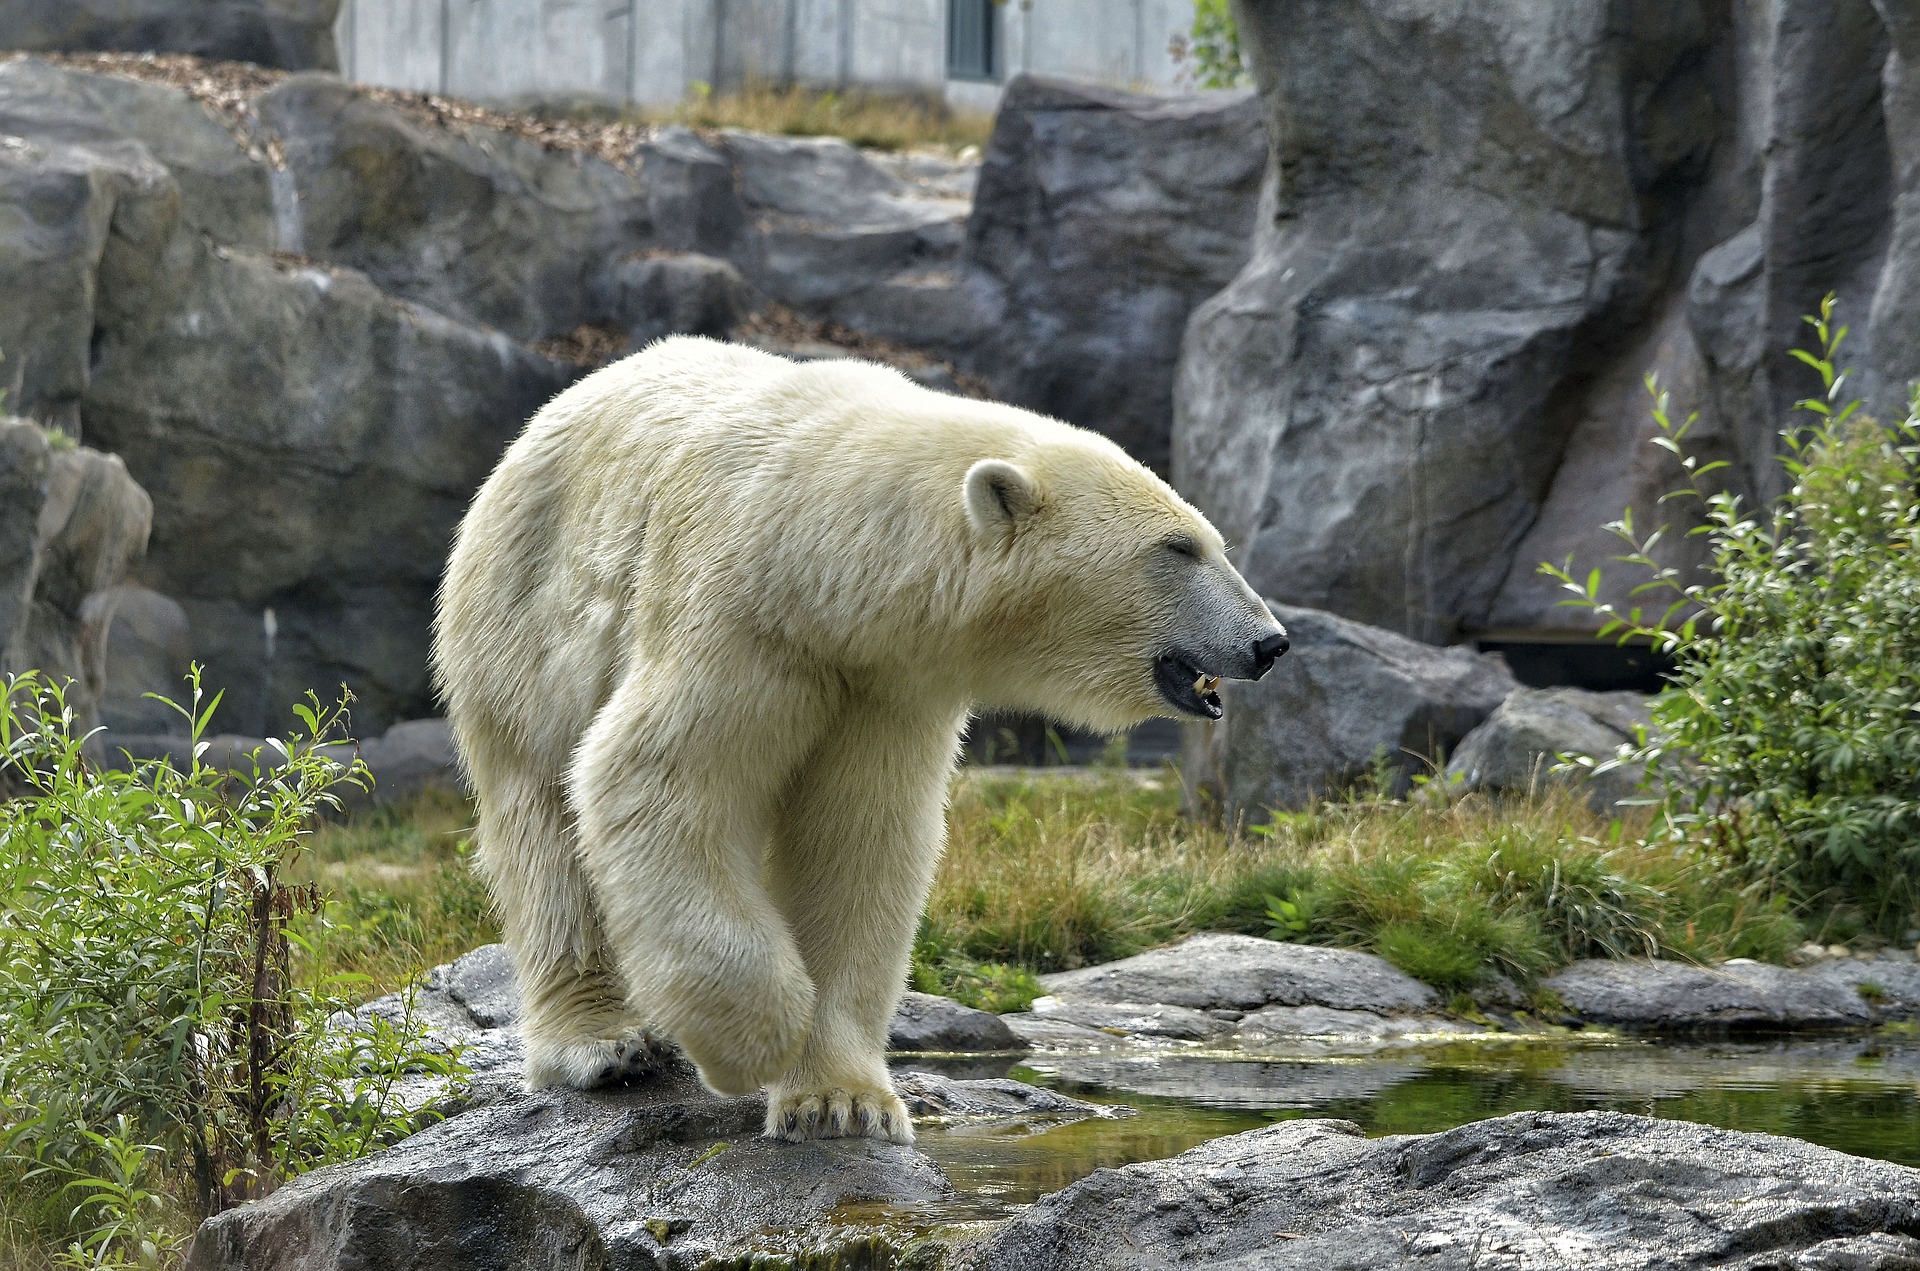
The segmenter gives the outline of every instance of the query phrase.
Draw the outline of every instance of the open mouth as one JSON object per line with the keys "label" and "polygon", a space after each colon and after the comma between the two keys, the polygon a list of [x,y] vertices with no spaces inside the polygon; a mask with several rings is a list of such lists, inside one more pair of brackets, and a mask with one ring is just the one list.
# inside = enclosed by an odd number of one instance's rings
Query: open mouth
{"label": "open mouth", "polygon": [[1223,710],[1218,691],[1221,677],[1208,674],[1175,653],[1167,653],[1156,659],[1154,667],[1156,687],[1167,702],[1183,713],[1199,718],[1216,720],[1222,717]]}

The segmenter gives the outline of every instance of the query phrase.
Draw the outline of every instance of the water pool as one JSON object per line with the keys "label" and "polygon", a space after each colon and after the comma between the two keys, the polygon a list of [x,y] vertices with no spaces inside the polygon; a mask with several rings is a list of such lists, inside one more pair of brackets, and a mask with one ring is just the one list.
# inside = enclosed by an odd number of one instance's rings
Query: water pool
{"label": "water pool", "polygon": [[1171,1156],[1208,1140],[1282,1119],[1331,1116],[1356,1122],[1370,1135],[1427,1133],[1510,1112],[1611,1110],[1798,1138],[1849,1153],[1920,1167],[1920,1033],[1894,1028],[1873,1035],[1768,1041],[1656,1042],[1628,1038],[1492,1039],[1361,1052],[1309,1045],[1257,1053],[1170,1049],[1081,1055],[1040,1055],[1000,1066],[919,1064],[960,1076],[1009,1075],[1097,1102],[1127,1105],[1135,1115],[1067,1124],[967,1125],[923,1130],[919,1143],[945,1170],[958,1189],[984,1210],[1022,1205],[1101,1168]]}

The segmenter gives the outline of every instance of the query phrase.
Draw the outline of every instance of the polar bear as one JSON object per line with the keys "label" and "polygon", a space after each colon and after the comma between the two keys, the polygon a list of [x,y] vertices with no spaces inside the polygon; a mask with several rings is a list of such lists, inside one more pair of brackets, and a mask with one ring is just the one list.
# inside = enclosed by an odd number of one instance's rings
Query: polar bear
{"label": "polar bear", "polygon": [[964,722],[977,706],[1040,712],[1094,730],[1120,730],[1155,714],[1218,718],[1217,677],[1259,678],[1288,645],[1282,628],[1226,560],[1220,535],[1169,487],[1103,437],[1016,408],[932,392],[889,368],[851,360],[798,363],[739,346],[685,337],[666,340],[581,380],[543,408],[509,449],[461,523],[444,580],[435,627],[435,671],[479,807],[478,856],[516,960],[529,1084],[586,1087],[647,1069],[670,1038],[721,1095],[768,1089],[767,1133],[790,1139],[859,1135],[911,1142],[911,1121],[888,1081],[884,1045],[943,838],[946,792]]}

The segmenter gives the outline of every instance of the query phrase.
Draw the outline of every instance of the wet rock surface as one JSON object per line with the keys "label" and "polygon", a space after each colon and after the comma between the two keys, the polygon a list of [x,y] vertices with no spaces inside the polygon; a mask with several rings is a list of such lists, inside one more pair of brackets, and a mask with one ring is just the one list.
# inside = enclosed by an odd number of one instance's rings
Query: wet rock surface
{"label": "wet rock surface", "polygon": [[966,1266],[1006,1271],[1179,1266],[1214,1268],[1582,1267],[1611,1268],[1737,1267],[1744,1268],[1907,1267],[1920,1260],[1920,1171],[1849,1156],[1790,1140],[1610,1113],[1520,1113],[1429,1135],[1366,1139],[1346,1121],[1297,1121],[1219,1139],[1169,1160],[1099,1171],[1025,1211],[967,1254]]}
{"label": "wet rock surface", "polygon": [[1908,955],[1872,959],[1834,959],[1806,969],[1792,969],[1738,959],[1709,968],[1663,961],[1582,961],[1564,969],[1544,982],[1574,1016],[1586,1021],[1654,1032],[1681,1032],[1703,1030],[1814,1030],[1865,1026],[1878,1020],[1920,1016],[1920,965]]}
{"label": "wet rock surface", "polygon": [[1225,718],[1215,725],[1187,724],[1181,766],[1189,803],[1251,822],[1264,821],[1267,809],[1299,807],[1367,777],[1378,761],[1386,762],[1396,794],[1405,792],[1414,773],[1455,748],[1520,686],[1502,661],[1464,648],[1440,648],[1325,612],[1268,601],[1269,607],[1290,633],[1292,649],[1261,682],[1224,684]]}
{"label": "wet rock surface", "polygon": [[[523,1089],[511,957],[502,945],[489,945],[433,970],[418,992],[380,998],[360,1011],[424,1029],[430,1044],[457,1048],[473,1074],[470,1086],[445,1105],[453,1115],[378,1155],[301,1177],[263,1201],[220,1215],[200,1228],[188,1263],[197,1268],[342,1268],[359,1267],[540,1268],[556,1266],[690,1267],[755,1256],[872,1259],[891,1266],[913,1240],[913,1224],[887,1221],[893,1210],[936,1210],[957,1195],[935,1163],[915,1149],[862,1139],[792,1144],[761,1139],[765,1098],[726,1099],[708,1093],[677,1057],[659,1074],[595,1092]],[[958,1081],[927,1071],[897,1072],[894,1085],[914,1116],[926,1125],[1003,1124],[1022,1134],[1063,1122],[1127,1113],[1007,1079]],[[446,1094],[444,1082],[416,1077],[395,1092],[410,1107]]]}

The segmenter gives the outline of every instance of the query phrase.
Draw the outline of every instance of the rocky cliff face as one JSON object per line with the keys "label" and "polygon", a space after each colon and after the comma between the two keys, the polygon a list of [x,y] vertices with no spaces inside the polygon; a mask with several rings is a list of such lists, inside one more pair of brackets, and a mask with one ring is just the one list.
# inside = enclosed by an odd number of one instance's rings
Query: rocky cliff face
{"label": "rocky cliff face", "polygon": [[[1865,391],[1890,410],[1920,367],[1920,331],[1911,321],[1912,264],[1888,245],[1912,234],[1910,138],[1887,122],[1913,115],[1907,47],[1918,27],[1906,0],[1738,0],[1734,4],[1552,1],[1465,8],[1432,0],[1295,0],[1241,6],[1240,19],[1266,110],[1272,161],[1250,262],[1230,286],[1195,313],[1182,354],[1173,445],[1175,479],[1240,546],[1242,569],[1262,592],[1442,643],[1474,632],[1580,630],[1585,615],[1562,608],[1538,561],[1602,564],[1615,549],[1601,526],[1629,505],[1650,525],[1673,515],[1654,502],[1677,478],[1649,447],[1644,373],[1657,370],[1680,411],[1701,410],[1696,440],[1710,456],[1734,460],[1734,486],[1752,497],[1777,492],[1776,436],[1815,381],[1786,351],[1807,341],[1799,317],[1836,289],[1854,326]],[[1664,549],[1684,568],[1698,546],[1675,534]],[[1614,596],[1635,580],[1615,570]]]}
{"label": "rocky cliff face", "polygon": [[340,5],[336,0],[147,0],[0,0],[0,38],[7,47],[33,51],[153,51],[188,54],[290,69],[332,69],[338,65],[333,26]]}

